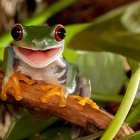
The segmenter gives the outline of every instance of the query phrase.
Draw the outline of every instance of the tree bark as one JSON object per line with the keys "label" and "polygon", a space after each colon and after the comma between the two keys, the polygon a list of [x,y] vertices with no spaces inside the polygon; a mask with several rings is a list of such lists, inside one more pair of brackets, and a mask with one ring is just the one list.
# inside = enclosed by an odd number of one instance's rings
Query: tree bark
{"label": "tree bark", "polygon": [[[107,128],[112,120],[113,120],[114,116],[110,114],[101,108],[99,110],[97,109],[92,108],[91,106],[87,104],[84,106],[80,105],[77,100],[73,99],[70,98],[71,95],[68,96],[66,103],[66,107],[59,107],[59,105],[60,97],[57,95],[52,96],[49,101],[48,103],[42,103],[40,99],[45,93],[38,88],[39,85],[41,85],[37,83],[30,86],[21,81],[20,84],[23,95],[23,99],[20,101],[16,101],[12,96],[12,95],[14,92],[14,90],[12,88],[8,90],[7,96],[8,95],[7,103],[15,104],[19,106],[21,106],[34,111],[40,112],[47,115],[47,114],[58,117],[73,124],[80,126],[87,130],[88,132],[93,133],[94,133],[100,130],[104,130],[107,129]],[[123,124],[123,125],[118,132],[115,138],[120,138],[122,137],[130,134],[134,132],[133,131],[130,127],[125,124]],[[3,72],[4,71],[0,70],[0,87],[1,87],[3,76]]]}

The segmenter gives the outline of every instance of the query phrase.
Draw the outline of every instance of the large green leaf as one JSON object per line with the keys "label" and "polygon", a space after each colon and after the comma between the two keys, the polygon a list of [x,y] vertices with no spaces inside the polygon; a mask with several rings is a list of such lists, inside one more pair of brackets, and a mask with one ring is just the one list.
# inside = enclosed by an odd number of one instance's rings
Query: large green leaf
{"label": "large green leaf", "polygon": [[70,25],[66,26],[66,30],[67,34],[65,40],[65,46],[64,53],[63,53],[65,57],[69,62],[73,62],[76,58],[78,55],[76,52],[76,51],[68,49],[67,47],[68,43],[73,36],[82,29],[87,27],[89,25],[87,24],[75,24],[77,25],[73,24],[75,25]]}
{"label": "large green leaf", "polygon": [[124,59],[122,56],[113,54],[111,53],[99,53],[95,52],[97,53],[86,53],[78,56],[75,62],[79,67],[82,75],[86,75],[91,81],[93,92],[94,93],[118,93],[120,90],[124,82],[125,77],[124,66]]}
{"label": "large green leaf", "polygon": [[67,35],[65,41],[65,47],[64,54],[66,58],[70,61],[74,61],[75,59],[75,63],[79,66],[81,75],[84,75],[90,79],[92,84],[93,93],[118,93],[124,82],[125,75],[124,70],[124,60],[121,56],[117,55],[114,55],[110,53],[91,53],[87,52],[83,54],[76,54],[76,52],[68,49],[67,48],[69,42],[77,33],[83,29],[86,29],[90,24],[88,23],[86,24],[77,24],[66,26]]}
{"label": "large green leaf", "polygon": [[4,49],[2,48],[0,48],[0,60],[3,60]]}
{"label": "large green leaf", "polygon": [[43,121],[38,121],[29,114],[27,112],[21,119],[17,120],[17,121],[15,125],[9,135],[6,140],[20,140],[24,138],[28,137],[48,127],[54,123],[55,121],[56,123],[56,119],[52,118],[54,119],[51,119]]}
{"label": "large green leaf", "polygon": [[[91,23],[90,22],[86,28],[83,24],[83,30],[81,27],[79,31],[76,31],[76,33],[71,39],[68,45],[71,48],[76,50],[97,51],[108,51],[121,54],[134,59],[138,61],[140,61],[140,1],[139,1],[132,4],[128,5],[125,6],[112,11],[96,19]],[[77,29],[76,28],[76,24],[74,28],[73,30]]]}
{"label": "large green leaf", "polygon": [[128,62],[133,73],[135,72],[135,71],[139,66],[140,65],[138,61],[136,61],[133,59],[128,59]]}

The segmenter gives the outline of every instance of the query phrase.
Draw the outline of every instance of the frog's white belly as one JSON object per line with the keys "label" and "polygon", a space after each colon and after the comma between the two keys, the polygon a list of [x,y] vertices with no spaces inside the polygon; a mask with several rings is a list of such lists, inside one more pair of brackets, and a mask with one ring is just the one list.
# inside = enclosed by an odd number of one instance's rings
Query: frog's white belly
{"label": "frog's white belly", "polygon": [[20,61],[20,63],[21,73],[27,75],[31,77],[31,79],[37,80],[41,80],[47,83],[59,85],[64,85],[62,84],[66,83],[66,78],[62,80],[58,80],[64,75],[66,75],[66,67],[62,68],[60,69],[62,69],[61,72],[58,73],[57,71],[60,66],[56,63],[58,62],[56,61],[43,68],[34,68],[25,63],[26,62]]}

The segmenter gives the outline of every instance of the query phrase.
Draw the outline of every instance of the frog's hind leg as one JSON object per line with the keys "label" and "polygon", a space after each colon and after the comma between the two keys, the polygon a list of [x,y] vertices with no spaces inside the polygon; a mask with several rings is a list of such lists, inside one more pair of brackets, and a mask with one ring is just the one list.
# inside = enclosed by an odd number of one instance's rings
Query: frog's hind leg
{"label": "frog's hind leg", "polygon": [[77,86],[79,87],[77,87],[80,91],[80,95],[79,93],[80,96],[90,98],[91,92],[91,87],[90,80],[89,80],[83,76],[80,76],[78,81],[78,85]]}
{"label": "frog's hind leg", "polygon": [[71,98],[79,100],[79,102],[78,103],[82,105],[84,105],[88,102],[90,102],[90,98],[89,100],[91,93],[91,87],[90,80],[86,79],[84,76],[80,76],[78,80],[77,86],[75,92],[75,94],[78,90],[80,92],[79,95],[80,96],[73,95],[69,98]]}
{"label": "frog's hind leg", "polygon": [[[82,105],[85,105],[90,97],[91,91],[90,81],[84,77],[82,76],[80,76],[78,80],[77,86],[75,92],[79,91],[80,92],[79,95],[81,96],[71,95],[73,96],[69,96],[74,99],[78,99],[79,100],[78,103]],[[72,139],[74,139],[78,137],[79,137],[82,132],[82,129],[78,126],[74,125],[72,126],[71,135]],[[86,98],[83,98],[84,97]]]}
{"label": "frog's hind leg", "polygon": [[[93,108],[99,109],[100,108],[96,105],[97,104],[91,101],[93,100],[90,100],[91,91],[91,87],[90,80],[86,79],[84,76],[80,76],[78,80],[78,81],[77,85],[76,90],[75,92],[79,91],[80,92],[79,95],[81,96],[71,95],[73,96],[69,96],[74,99],[77,99],[79,104],[83,106],[86,104],[88,104]],[[82,135],[83,128],[82,130],[79,126],[75,126],[75,124],[72,128],[71,136],[73,139],[79,137],[80,135],[81,133]]]}
{"label": "frog's hind leg", "polygon": [[79,80],[78,87],[80,91],[80,94],[79,94],[82,99],[79,98],[79,102],[78,103],[84,106],[85,104],[89,104],[92,108],[99,109],[98,105],[90,99],[91,91],[91,85],[90,80],[89,80],[86,78],[82,76],[78,78],[80,79]]}

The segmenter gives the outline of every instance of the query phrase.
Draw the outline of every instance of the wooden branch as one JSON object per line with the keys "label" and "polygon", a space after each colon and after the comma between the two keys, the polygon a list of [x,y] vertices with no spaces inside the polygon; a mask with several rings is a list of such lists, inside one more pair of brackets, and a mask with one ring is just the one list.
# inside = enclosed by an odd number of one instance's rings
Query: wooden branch
{"label": "wooden branch", "polygon": [[[20,82],[21,88],[23,94],[23,98],[21,101],[17,101],[12,97],[12,93],[14,93],[14,91],[13,89],[9,89],[8,94],[8,98],[7,102],[12,104],[16,104],[24,107],[30,110],[33,110],[38,112],[42,112],[45,114],[50,114],[51,116],[55,116],[63,119],[73,124],[80,126],[84,128],[88,131],[92,133],[94,133],[97,131],[106,129],[109,125],[113,118],[114,117],[105,111],[106,110],[101,109],[97,110],[86,104],[85,106],[81,106],[81,105],[77,103],[77,100],[69,98],[70,94],[67,99],[67,103],[66,107],[59,107],[59,103],[60,99],[58,95],[55,95],[51,97],[49,102],[47,103],[42,103],[40,100],[40,96],[41,98],[43,94],[44,96],[44,91],[39,90],[38,88],[38,84],[35,84],[30,86],[22,82]],[[133,131],[130,127],[125,124],[123,124],[123,125],[117,134],[115,138],[119,138],[130,134],[134,132]],[[4,71],[0,70],[0,87],[1,87],[3,76],[3,72]]]}

